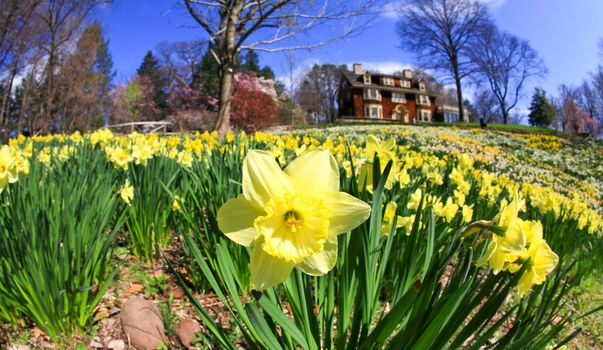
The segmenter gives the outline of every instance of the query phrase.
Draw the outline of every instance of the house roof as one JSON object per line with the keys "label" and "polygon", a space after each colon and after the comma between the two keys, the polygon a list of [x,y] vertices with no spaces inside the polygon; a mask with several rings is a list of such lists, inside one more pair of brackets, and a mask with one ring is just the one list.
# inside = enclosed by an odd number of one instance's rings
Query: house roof
{"label": "house roof", "polygon": [[[371,88],[373,89],[378,88],[379,90],[386,91],[396,92],[418,94],[431,96],[436,97],[438,95],[427,91],[421,91],[417,89],[397,87],[380,84],[365,84],[360,78],[365,74],[355,74],[354,72],[345,70],[341,70],[342,75],[344,79],[348,81],[352,87],[357,88]],[[406,79],[400,76],[368,73],[372,76],[391,77],[393,78]]]}

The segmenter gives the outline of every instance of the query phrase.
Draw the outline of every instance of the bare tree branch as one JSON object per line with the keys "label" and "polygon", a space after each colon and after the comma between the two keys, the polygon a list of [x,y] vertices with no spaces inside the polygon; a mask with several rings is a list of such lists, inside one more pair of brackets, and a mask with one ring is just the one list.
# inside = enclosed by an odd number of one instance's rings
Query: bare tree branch
{"label": "bare tree branch", "polygon": [[478,80],[485,79],[498,102],[504,123],[507,123],[510,112],[516,106],[520,99],[526,82],[533,78],[543,77],[547,71],[537,53],[527,42],[507,33],[502,32],[493,26],[491,26],[485,30],[480,38],[475,44],[470,56],[476,67]]}
{"label": "bare tree branch", "polygon": [[[216,128],[222,133],[228,130],[232,76],[237,53],[243,50],[253,50],[265,52],[275,52],[305,49],[314,49],[353,35],[369,25],[378,15],[379,5],[388,0],[231,0],[227,1],[215,0],[183,0],[187,10],[198,24],[208,33],[211,43],[211,53],[220,67],[219,117]],[[331,30],[317,32],[331,25]]]}
{"label": "bare tree branch", "polygon": [[398,32],[400,36],[402,48],[415,54],[418,64],[424,68],[441,73],[456,84],[458,106],[462,120],[464,116],[462,86],[462,80],[473,74],[473,67],[469,58],[469,54],[473,40],[480,35],[482,28],[491,22],[486,5],[476,0],[409,0],[400,7],[401,15],[398,24]]}

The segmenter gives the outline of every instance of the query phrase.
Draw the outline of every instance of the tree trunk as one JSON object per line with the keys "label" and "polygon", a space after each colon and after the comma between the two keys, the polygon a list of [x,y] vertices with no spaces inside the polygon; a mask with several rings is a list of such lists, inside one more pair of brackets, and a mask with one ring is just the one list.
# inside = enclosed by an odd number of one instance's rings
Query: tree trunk
{"label": "tree trunk", "polygon": [[458,101],[457,104],[459,110],[459,114],[460,122],[463,122],[465,118],[464,117],[463,95],[462,92],[461,77],[459,72],[458,63],[456,55],[451,58],[454,78],[456,86],[457,98]]}
{"label": "tree trunk", "polygon": [[222,138],[230,129],[230,117],[231,103],[232,87],[235,63],[237,51],[236,47],[237,27],[239,24],[240,14],[243,4],[243,0],[234,0],[231,10],[223,14],[228,17],[221,17],[221,22],[226,22],[226,30],[221,36],[219,46],[222,46],[220,50],[221,54],[221,62],[218,62],[220,66],[221,72],[219,88],[219,101],[218,116],[215,129]]}
{"label": "tree trunk", "polygon": [[46,120],[44,124],[48,123],[49,126],[53,124],[53,115],[52,111],[54,107],[53,103],[54,85],[54,68],[55,61],[54,48],[54,43],[51,43],[51,51],[49,55],[48,61],[46,81],[47,85],[45,109],[45,116]]}
{"label": "tree trunk", "polygon": [[457,94],[458,105],[459,113],[459,117],[461,122],[465,121],[464,113],[463,96],[462,94],[461,79],[458,74],[458,72],[455,72],[455,79]]}
{"label": "tree trunk", "polygon": [[234,73],[232,68],[226,68],[222,73],[220,77],[219,92],[219,101],[218,116],[215,128],[220,136],[224,136],[230,129],[230,119],[231,101],[232,89],[233,77]]}

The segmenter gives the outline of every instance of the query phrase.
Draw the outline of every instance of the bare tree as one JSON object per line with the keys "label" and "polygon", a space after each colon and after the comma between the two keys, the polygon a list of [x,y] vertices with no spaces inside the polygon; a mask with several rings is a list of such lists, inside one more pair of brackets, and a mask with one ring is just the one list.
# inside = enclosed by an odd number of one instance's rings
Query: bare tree
{"label": "bare tree", "polygon": [[5,125],[8,121],[9,108],[13,91],[15,80],[26,66],[32,64],[32,57],[35,56],[35,49],[39,36],[39,23],[33,17],[34,12],[39,5],[41,1],[37,0],[12,0],[0,2],[0,77],[1,83],[0,88],[1,92],[0,101],[0,125]]}
{"label": "bare tree", "polygon": [[595,104],[597,112],[594,117],[598,120],[600,129],[603,129],[603,66],[599,65],[596,71],[591,74],[591,81],[590,85],[594,95]]}
{"label": "bare tree", "polygon": [[482,2],[475,0],[409,0],[400,9],[401,16],[398,25],[398,32],[400,36],[402,48],[416,55],[417,61],[420,66],[440,72],[453,81],[456,85],[457,99],[461,120],[464,120],[462,81],[472,73],[472,67],[469,57],[472,41],[480,34],[481,30],[490,20],[487,8]]}
{"label": "bare tree", "polygon": [[46,96],[46,100],[44,104],[44,116],[48,125],[56,123],[54,112],[54,105],[57,87],[56,80],[61,61],[67,53],[70,45],[77,38],[93,11],[98,5],[111,2],[111,0],[47,0],[40,6],[36,8],[35,15],[42,23],[44,28],[42,47],[44,51],[46,60],[45,78]]}
{"label": "bare tree", "polygon": [[489,88],[485,88],[478,86],[475,93],[474,104],[475,110],[478,115],[478,118],[483,118],[483,121],[487,123],[492,123],[499,122],[499,117],[497,114],[497,106],[498,104],[495,96],[494,96]]}
{"label": "bare tree", "polygon": [[596,92],[594,88],[588,80],[584,80],[582,84],[577,88],[577,92],[578,96],[577,101],[578,105],[589,115],[594,118],[599,114],[599,108],[598,97]]}
{"label": "bare tree", "polygon": [[300,105],[307,110],[311,110],[324,119],[334,123],[337,113],[337,95],[341,77],[340,69],[348,69],[344,66],[338,66],[331,64],[315,64],[305,75],[302,79],[304,83],[300,86],[299,99]]}
{"label": "bare tree", "polygon": [[177,79],[179,83],[190,84],[207,47],[207,40],[201,39],[196,40],[171,42],[160,42],[156,48],[160,63],[166,74],[165,74],[168,81],[168,85],[172,85]]}
{"label": "bare tree", "polygon": [[[207,33],[211,43],[211,52],[219,67],[220,74],[218,119],[216,125],[218,132],[222,134],[229,130],[232,85],[236,55],[243,50],[252,50],[268,52],[274,52],[298,49],[311,49],[323,46],[358,32],[362,29],[376,16],[379,9],[377,5],[384,0],[261,0],[183,0],[188,12]],[[318,28],[332,26],[329,30],[313,36]]]}
{"label": "bare tree", "polygon": [[504,123],[508,123],[510,112],[518,103],[522,95],[526,82],[532,78],[543,77],[547,72],[543,62],[535,51],[526,40],[521,40],[510,34],[502,32],[492,25],[484,30],[471,51],[470,56],[475,65],[478,78],[486,80],[493,94],[497,100]]}
{"label": "bare tree", "polygon": [[23,35],[27,35],[31,27],[31,19],[34,12],[41,2],[40,0],[3,0],[0,4],[0,71],[7,62],[9,64],[19,57],[16,54],[19,50],[21,39]]}
{"label": "bare tree", "polygon": [[55,108],[61,117],[60,128],[64,132],[76,130],[87,131],[104,123],[104,118],[108,116],[103,107],[109,104],[108,95],[113,75],[112,68],[112,60],[107,49],[107,42],[103,36],[101,27],[98,22],[94,22],[84,30],[76,42],[74,50],[61,63],[60,72],[56,75],[57,89]]}

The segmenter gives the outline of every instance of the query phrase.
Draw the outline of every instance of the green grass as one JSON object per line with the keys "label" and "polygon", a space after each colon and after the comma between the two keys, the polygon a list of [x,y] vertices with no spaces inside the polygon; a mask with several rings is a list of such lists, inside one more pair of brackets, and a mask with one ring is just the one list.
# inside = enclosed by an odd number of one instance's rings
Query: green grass
{"label": "green grass", "polygon": [[[293,126],[294,130],[313,129],[319,128],[320,129],[336,126],[356,126],[379,125],[401,125],[449,127],[468,128],[480,128],[480,124],[476,122],[464,122],[446,123],[442,122],[422,123],[415,124],[401,123],[399,121],[381,120],[377,121],[367,120],[361,120],[357,121],[343,121],[334,123],[316,124],[302,124]],[[486,129],[491,130],[499,130],[503,131],[527,133],[548,134],[559,136],[567,135],[565,133],[549,128],[515,124],[496,124],[488,123]]]}
{"label": "green grass", "polygon": [[[540,133],[558,135],[562,134],[562,133],[554,129],[549,128],[515,124],[501,124],[487,123],[487,129],[488,129],[517,132]],[[445,126],[454,126],[464,128],[479,128],[481,124],[474,122],[456,122],[454,123],[431,123],[432,125]]]}
{"label": "green grass", "polygon": [[[569,302],[565,305],[565,311],[572,311],[580,315],[582,315],[603,305],[603,271],[596,271],[585,279],[577,288],[572,291],[568,297]],[[573,326],[582,330],[567,346],[572,349],[599,349],[603,348],[603,310],[589,315],[576,322]]]}

